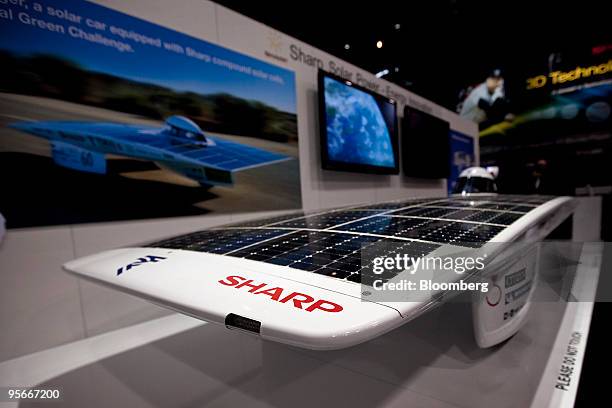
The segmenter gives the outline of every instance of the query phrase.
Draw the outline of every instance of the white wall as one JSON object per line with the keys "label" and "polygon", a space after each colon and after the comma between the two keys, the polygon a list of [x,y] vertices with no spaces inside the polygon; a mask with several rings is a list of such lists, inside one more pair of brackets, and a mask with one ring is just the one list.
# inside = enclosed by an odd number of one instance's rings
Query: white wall
{"label": "white wall", "polygon": [[[67,260],[103,250],[268,214],[250,214],[193,216],[192,217],[11,230],[0,247],[0,357],[1,361],[146,320],[169,312],[138,299],[73,278],[61,271],[60,266]],[[309,209],[406,197],[446,195],[446,182],[410,179],[399,176],[373,176],[322,171],[319,162],[316,98],[316,68],[291,60],[288,55],[291,43],[320,59],[327,65],[331,62],[365,78],[394,93],[402,111],[404,103],[426,110],[450,122],[451,128],[468,135],[476,135],[477,127],[445,109],[323,52],[209,1],[197,0],[183,0],[172,2],[161,0],[122,1],[118,0],[97,0],[101,4],[126,13],[293,70],[296,74],[296,83],[300,164],[303,207]],[[276,55],[287,59],[286,64],[266,55],[271,50]]]}

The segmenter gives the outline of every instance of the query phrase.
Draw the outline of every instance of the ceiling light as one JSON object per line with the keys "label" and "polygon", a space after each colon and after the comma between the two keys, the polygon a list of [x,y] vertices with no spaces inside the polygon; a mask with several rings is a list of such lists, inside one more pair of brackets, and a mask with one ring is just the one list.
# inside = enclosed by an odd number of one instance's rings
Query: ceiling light
{"label": "ceiling light", "polygon": [[380,71],[374,75],[378,78],[380,78],[388,74],[389,74],[389,70],[387,69],[383,69],[385,70]]}
{"label": "ceiling light", "polygon": [[346,43],[344,46],[345,51],[346,50],[349,50],[350,48],[350,44]]}
{"label": "ceiling light", "polygon": [[379,41],[377,41],[376,46],[379,50],[380,49],[383,47],[383,43],[380,39]]}
{"label": "ceiling light", "polygon": [[394,28],[397,30],[399,30],[401,27],[402,26],[398,23],[394,25]]}

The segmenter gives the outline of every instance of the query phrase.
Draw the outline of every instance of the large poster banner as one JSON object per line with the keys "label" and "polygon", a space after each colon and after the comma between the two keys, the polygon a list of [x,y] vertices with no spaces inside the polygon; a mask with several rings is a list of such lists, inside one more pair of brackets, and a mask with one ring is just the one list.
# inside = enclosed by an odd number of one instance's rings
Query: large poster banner
{"label": "large poster banner", "polygon": [[485,165],[499,167],[498,185],[501,191],[508,193],[555,195],[596,194],[609,194],[612,184],[609,167],[612,156],[612,48],[595,48],[574,53],[552,54],[547,60],[541,59],[542,70],[515,85],[511,115],[512,116],[482,129],[480,135],[481,162]]}
{"label": "large poster banner", "polygon": [[3,73],[0,79],[0,180],[3,190],[0,208],[10,227],[17,227],[201,214],[213,212],[272,210],[301,207],[294,72],[86,1],[24,1],[0,3],[0,63]]}

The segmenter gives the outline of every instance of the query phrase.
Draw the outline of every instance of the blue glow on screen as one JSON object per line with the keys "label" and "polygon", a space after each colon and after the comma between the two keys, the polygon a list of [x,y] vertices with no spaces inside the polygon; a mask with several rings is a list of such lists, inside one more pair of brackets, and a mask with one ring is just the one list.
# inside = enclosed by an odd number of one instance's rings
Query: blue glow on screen
{"label": "blue glow on screen", "polygon": [[365,92],[347,85],[333,78],[325,77],[324,82],[328,158],[332,161],[361,164],[382,167],[395,167],[395,157],[390,133],[395,131],[394,124],[395,106],[387,102],[379,102],[371,95]]}

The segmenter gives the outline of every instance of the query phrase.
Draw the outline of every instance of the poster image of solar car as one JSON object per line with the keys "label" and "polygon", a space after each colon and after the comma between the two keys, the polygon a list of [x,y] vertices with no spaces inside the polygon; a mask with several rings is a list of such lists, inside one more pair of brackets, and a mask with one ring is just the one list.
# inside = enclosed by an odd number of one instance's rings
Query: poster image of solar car
{"label": "poster image of solar car", "polygon": [[[0,43],[0,60],[4,73],[0,78],[0,178],[11,198],[0,204],[0,211],[7,216],[10,227],[191,215],[213,212],[238,212],[292,209],[301,207],[295,85],[295,77],[292,71],[87,1],[66,2],[45,0],[37,17],[55,29],[42,30],[17,19],[4,21]],[[34,202],[40,199],[28,185],[54,185],[54,198],[42,211]],[[61,9],[81,17],[80,21],[62,19],[52,11]],[[18,4],[9,4],[15,16],[21,11]],[[36,217],[26,217],[25,211],[36,208]],[[118,195],[129,196],[130,200],[109,199]],[[87,20],[101,23],[94,27],[84,24]],[[27,172],[14,173],[16,168],[29,168]]]}
{"label": "poster image of solar car", "polygon": [[156,161],[161,167],[165,167],[196,181],[206,187],[216,185],[233,185],[232,173],[238,171],[291,159],[284,155],[221,139],[208,138],[196,123],[183,116],[171,116],[165,121],[166,125],[161,128],[113,123],[93,123],[64,121],[32,122],[17,122],[8,126],[46,139],[51,142],[53,159],[57,165],[88,172],[106,174],[106,163],[105,154],[113,154]]}

